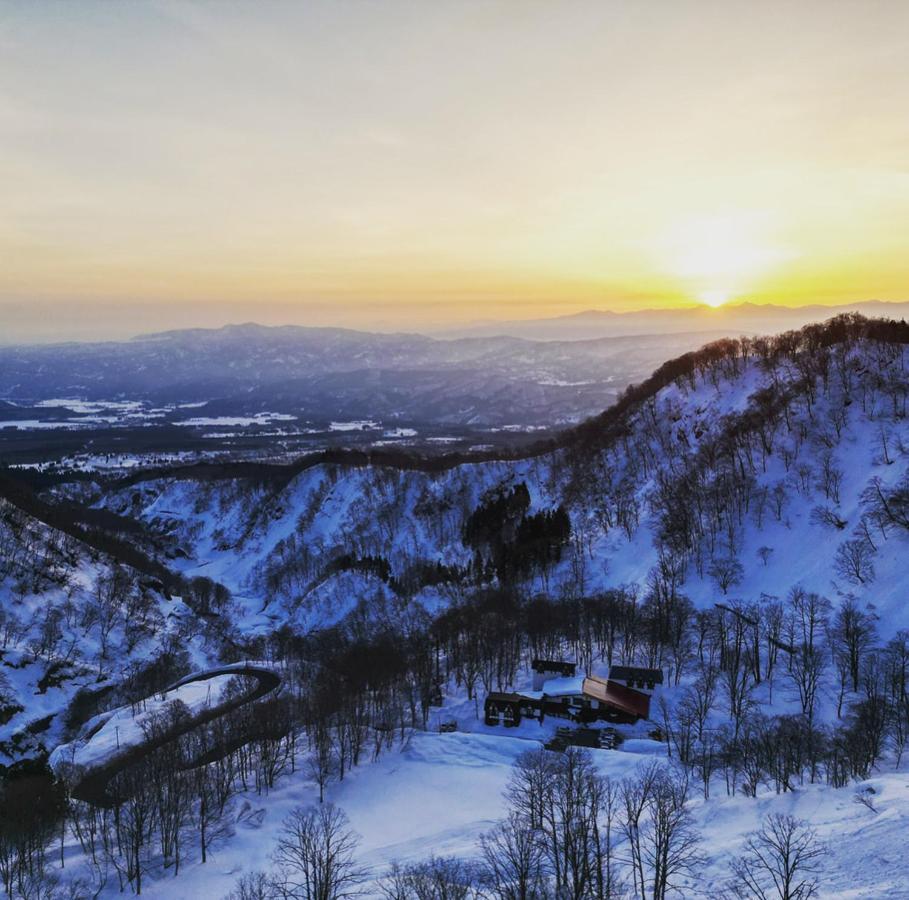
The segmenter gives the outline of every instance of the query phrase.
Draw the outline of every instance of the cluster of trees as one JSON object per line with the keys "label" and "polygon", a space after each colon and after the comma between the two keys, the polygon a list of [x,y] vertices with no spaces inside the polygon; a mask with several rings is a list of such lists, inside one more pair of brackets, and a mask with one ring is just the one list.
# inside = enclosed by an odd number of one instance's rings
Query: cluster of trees
{"label": "cluster of trees", "polygon": [[[69,582],[75,569],[70,568],[62,586],[68,586],[64,599],[52,604],[42,604],[36,612],[26,606],[21,613],[12,605],[0,609],[0,649],[25,648],[33,662],[43,661],[48,667],[70,664],[91,665],[101,675],[109,672],[114,661],[122,654],[129,655],[143,641],[158,638],[164,630],[164,621],[157,601],[159,596],[152,586],[134,571],[116,563],[98,564],[88,590]],[[22,596],[31,593],[29,588]]]}
{"label": "cluster of trees", "polygon": [[[673,428],[655,417],[642,416],[642,428],[650,438],[639,447],[638,454],[655,456],[646,464],[655,467],[660,456],[668,462],[657,475],[657,487],[649,503],[659,519],[659,537],[665,546],[690,558],[700,573],[718,574],[717,584],[726,592],[727,560],[738,554],[748,521],[760,527],[768,515],[783,522],[791,496],[821,497],[814,519],[841,531],[848,523],[837,513],[844,473],[837,463],[835,450],[854,407],[879,424],[880,456],[889,458],[893,437],[885,421],[892,413],[892,399],[897,396],[899,408],[905,405],[905,379],[900,376],[901,347],[876,344],[856,354],[848,342],[801,353],[793,358],[778,357],[767,351],[760,357],[775,384],[753,395],[747,413],[729,417],[725,425],[699,443],[696,450],[673,458],[670,449]],[[873,559],[888,529],[899,518],[900,490],[889,492],[873,481],[867,491],[865,510],[849,538],[841,543],[837,555],[837,574],[856,585],[874,580]],[[770,485],[762,477],[775,459],[781,461],[786,477]],[[873,367],[865,364],[868,352],[881,357]],[[891,381],[881,377],[890,371]]]}
{"label": "cluster of trees", "polygon": [[[388,632],[360,638],[337,630],[301,639],[287,632],[275,635],[259,653],[281,653],[285,683],[279,696],[237,709],[170,741],[121,773],[107,786],[111,807],[74,802],[71,822],[101,880],[114,873],[122,890],[129,885],[139,894],[144,872],[178,871],[185,843],[195,845],[204,863],[210,844],[224,833],[225,810],[236,791],[270,792],[280,777],[301,767],[319,787],[320,800],[329,781],[344,778],[349,769],[393,746],[410,728],[425,727],[430,701],[432,658],[428,644],[411,649],[405,636]],[[147,737],[155,743],[155,727],[165,734],[179,728],[179,710],[172,710],[168,721],[157,723]],[[249,687],[237,679],[238,694]]]}
{"label": "cluster of trees", "polygon": [[[300,638],[287,628],[265,640],[232,649],[234,657],[280,657],[284,681],[280,695],[238,708],[194,728],[179,703],[170,703],[166,717],[151,718],[143,727],[152,752],[138,755],[105,783],[79,787],[40,829],[30,819],[8,824],[17,837],[10,845],[15,859],[30,860],[42,890],[50,890],[55,879],[46,864],[54,835],[75,834],[90,864],[91,879],[78,882],[79,896],[96,896],[110,882],[139,894],[149,875],[178,874],[188,851],[206,861],[210,846],[227,831],[231,799],[239,792],[269,792],[283,775],[301,768],[317,784],[321,797],[330,781],[341,779],[365,758],[375,759],[415,728],[425,728],[437,683],[435,650],[427,631],[406,634],[388,630],[362,632],[337,628]],[[169,650],[157,663],[135,671],[110,705],[128,694],[139,711],[143,697],[161,691],[188,668],[185,654]],[[250,686],[239,676],[219,702],[244,694]],[[79,785],[79,773],[73,772],[73,783]]]}
{"label": "cluster of trees", "polygon": [[[873,614],[848,595],[835,610],[826,598],[795,587],[784,603],[772,597],[753,604],[734,603],[697,617],[708,629],[699,628],[693,680],[674,705],[661,702],[661,714],[673,753],[702,784],[708,797],[713,776],[721,774],[727,791],[755,796],[760,787],[770,785],[778,792],[792,790],[797,784],[824,779],[836,787],[868,777],[889,750],[898,762],[905,750],[909,725],[909,632],[901,631],[883,646],[879,646]],[[761,684],[770,699],[781,687],[798,712],[770,717],[762,712],[755,693]],[[833,722],[823,721],[818,713],[825,695],[836,699],[836,713]]]}
{"label": "cluster of trees", "polygon": [[[188,845],[196,846],[204,863],[211,844],[226,832],[225,812],[232,795],[241,790],[269,791],[280,775],[294,766],[295,746],[285,699],[234,711],[202,728],[186,730],[189,712],[175,701],[166,713],[142,723],[146,739],[157,748],[146,754],[137,753],[121,771],[84,782],[73,797],[67,779],[56,779],[48,770],[7,772],[0,780],[0,800],[4,810],[0,840],[0,876],[10,898],[96,897],[112,882],[139,895],[150,872],[178,874]],[[77,838],[87,863],[85,873],[60,885],[60,872],[50,865],[55,840],[62,846],[67,833]],[[76,786],[81,776],[74,772]]]}
{"label": "cluster of trees", "polygon": [[40,891],[53,877],[49,869],[47,848],[60,833],[59,825],[66,806],[66,795],[62,787],[40,763],[24,761],[4,773],[0,780],[0,885],[8,897],[36,898],[46,896]]}
{"label": "cluster of trees", "polygon": [[484,499],[467,518],[463,530],[463,540],[466,545],[487,556],[496,556],[504,545],[508,544],[515,538],[518,526],[530,508],[530,494],[525,482],[521,482],[509,489],[501,489]]}
{"label": "cluster of trees", "polygon": [[[591,562],[579,550],[591,548],[600,534],[618,528],[631,539],[646,511],[652,515],[656,540],[666,549],[714,580],[724,594],[742,580],[742,541],[751,524],[760,530],[768,520],[786,523],[794,497],[816,505],[814,520],[839,532],[851,526],[851,534],[843,534],[836,561],[837,575],[848,583],[863,587],[874,580],[874,560],[891,530],[905,528],[909,474],[892,490],[875,478],[868,486],[861,514],[851,524],[839,509],[845,474],[839,448],[847,426],[861,414],[876,434],[876,454],[882,464],[895,464],[904,451],[894,422],[905,416],[909,386],[905,373],[905,344],[909,342],[909,326],[845,316],[824,324],[769,338],[719,341],[664,365],[654,376],[601,416],[580,427],[554,458],[566,478],[558,489],[571,510],[577,550],[571,558],[577,570],[570,588],[577,593]],[[694,421],[676,394],[658,398],[657,390],[673,383],[681,395],[739,378],[756,363],[769,384],[751,394],[747,407],[722,415],[706,415]],[[773,548],[764,547],[759,559],[766,565]],[[650,483],[654,487],[645,493],[639,486]]]}
{"label": "cluster of trees", "polygon": [[482,843],[487,878],[495,897],[507,897],[515,885],[522,885],[522,897],[611,898],[622,896],[628,887],[635,896],[663,900],[700,861],[697,838],[686,802],[688,785],[656,761],[646,766],[636,776],[618,784],[598,772],[588,752],[572,748],[561,755],[542,750],[529,751],[517,760],[507,789],[508,817],[487,835]]}
{"label": "cluster of trees", "polygon": [[44,528],[31,517],[9,502],[0,497],[0,582],[10,578],[13,582],[15,591],[21,595],[41,592],[52,587],[64,587],[69,583],[74,562],[78,557],[78,541],[64,533]]}
{"label": "cluster of trees", "polygon": [[[481,690],[507,689],[533,656],[575,658],[587,670],[601,662],[664,667],[670,684],[687,684],[674,703],[655,706],[674,757],[690,782],[700,784],[706,797],[718,783],[729,792],[754,796],[764,784],[785,792],[805,780],[826,780],[836,787],[868,775],[890,749],[899,757],[909,740],[909,631],[880,646],[873,614],[848,595],[835,607],[824,597],[796,588],[784,599],[763,596],[751,602],[730,599],[713,609],[697,611],[680,591],[682,566],[677,557],[665,552],[641,589],[625,588],[574,600],[524,596],[514,587],[478,591],[433,619],[416,617],[396,628],[355,617],[338,627],[301,637],[289,628],[226,651],[238,658],[271,658],[283,662],[286,688],[280,698],[241,709],[189,732],[124,772],[109,786],[118,802],[112,808],[74,801],[68,808],[65,826],[78,836],[97,871],[96,884],[113,879],[137,891],[148,872],[177,871],[188,846],[202,855],[219,833],[223,812],[236,790],[270,790],[282,773],[303,766],[322,791],[364,758],[377,756],[416,728],[426,728],[430,708],[451,681],[478,697]],[[127,691],[138,699],[164,687],[185,670],[187,661],[175,647],[154,666],[130,679]],[[795,713],[776,717],[763,714],[759,700],[781,692],[795,704]],[[832,724],[820,720],[820,698],[825,694],[838,700],[838,719]],[[400,879],[421,882],[438,874],[430,863],[424,872],[401,869]],[[580,865],[559,856],[557,879]],[[42,832],[46,851],[63,824]],[[157,725],[166,732],[175,721]]]}
{"label": "cluster of trees", "polygon": [[[641,384],[629,387],[614,406],[582,424],[564,436],[563,443],[568,446],[600,447],[619,436],[628,428],[627,415],[668,385],[688,383],[693,388],[698,377],[706,377],[716,382],[721,378],[737,375],[742,362],[752,355],[760,359],[764,366],[771,369],[787,364],[794,364],[798,357],[809,357],[840,347],[841,356],[859,344],[886,352],[888,348],[909,344],[909,326],[906,322],[881,318],[869,319],[857,314],[843,314],[821,323],[808,324],[801,329],[770,336],[720,339],[665,363]],[[887,396],[896,411],[905,415],[908,396],[905,382],[894,373],[886,385]]]}
{"label": "cluster of trees", "polygon": [[[678,568],[668,556],[651,573],[643,593],[628,588],[572,601],[525,597],[509,589],[480,591],[432,620],[414,621],[405,629],[379,628],[365,620],[302,637],[287,628],[234,653],[282,660],[287,674],[282,696],[231,712],[166,744],[116,777],[108,788],[116,802],[110,806],[71,801],[61,821],[40,829],[26,828],[11,871],[46,868],[39,860],[64,826],[77,835],[96,874],[96,886],[111,880],[138,892],[148,872],[177,871],[188,846],[203,856],[220,833],[225,808],[237,790],[269,791],[283,773],[302,766],[322,791],[365,757],[375,757],[415,728],[426,728],[430,708],[447,682],[463,685],[471,694],[508,687],[532,656],[576,658],[587,669],[600,662],[664,667],[674,685],[688,682],[675,701],[654,707],[686,783],[698,783],[706,797],[718,783],[728,792],[754,796],[763,785],[787,792],[805,780],[826,780],[835,787],[868,776],[889,749],[899,757],[909,740],[909,631],[880,647],[873,614],[848,596],[835,608],[826,598],[795,588],[784,600],[765,596],[751,603],[731,599],[715,609],[696,611],[679,590]],[[513,846],[517,819],[487,837],[483,852],[528,853],[559,887],[607,883],[622,868],[625,887],[647,884],[647,897],[660,895],[647,862],[654,850],[622,841],[634,865],[607,869],[602,843],[583,837],[583,853],[563,841],[577,838],[579,826],[553,816],[577,817],[597,833],[621,836],[626,795],[612,788],[605,812],[618,816],[607,822],[588,805],[603,796],[583,755],[538,755],[533,769],[529,756],[515,772],[526,788],[509,792],[515,801],[534,779],[547,786],[545,822],[539,804],[520,812],[543,838],[531,846]],[[186,664],[176,656],[131,685],[135,695],[165,686]],[[652,782],[645,792],[655,816],[684,811],[684,801],[671,805],[675,783]],[[784,717],[764,714],[757,699],[783,691],[797,709]],[[437,861],[418,871],[400,866],[395,877],[405,885],[439,877]],[[820,720],[819,707],[823,692],[838,700],[840,718],[832,724]],[[166,732],[180,723],[168,720],[148,727]]]}
{"label": "cluster of trees", "polygon": [[[884,646],[879,644],[874,613],[847,594],[835,608],[826,597],[796,587],[783,599],[765,595],[751,602],[732,599],[709,610],[697,610],[679,590],[678,567],[667,557],[651,572],[643,595],[632,589],[614,590],[598,596],[566,601],[540,597],[525,600],[507,590],[481,592],[439,614],[429,630],[441,656],[440,680],[464,686],[469,697],[496,690],[508,690],[531,658],[575,658],[588,672],[597,663],[638,664],[665,669],[670,685],[689,681],[678,701],[657,711],[674,752],[709,793],[714,777],[722,775],[727,791],[754,794],[763,783],[786,791],[807,778],[840,785],[855,777],[867,777],[889,749],[900,758],[909,737],[909,632],[900,632]],[[765,716],[760,703],[781,693],[797,711],[785,716]],[[823,696],[835,699],[836,717],[832,725],[818,714]]]}
{"label": "cluster of trees", "polygon": [[[255,573],[254,580],[271,596],[284,596],[296,602],[333,573],[352,571],[374,576],[384,582],[398,596],[408,598],[427,586],[448,585],[464,588],[500,581],[506,584],[537,577],[545,588],[550,571],[560,562],[572,536],[570,516],[562,505],[531,514],[529,492],[525,482],[492,492],[470,512],[465,512],[459,538],[472,554],[472,560],[448,562],[398,554],[394,560],[378,550],[391,544],[401,525],[400,494],[388,491],[385,476],[372,473],[378,506],[371,509],[370,520],[378,524],[381,540],[358,533],[347,534],[344,545],[315,547],[302,536],[312,517],[309,508],[301,514],[297,531],[280,540]],[[452,517],[454,511],[424,506],[418,501],[416,511],[430,530],[439,528],[439,520]],[[317,488],[310,499],[314,504],[324,498],[324,490]],[[458,531],[452,525],[450,538]]]}
{"label": "cluster of trees", "polygon": [[[287,818],[272,856],[272,871],[251,871],[242,876],[227,900],[333,900],[362,895],[366,883],[372,879],[370,894],[393,900],[616,900],[620,898],[664,900],[691,886],[705,859],[688,804],[686,776],[657,761],[643,767],[631,777],[616,782],[598,771],[588,751],[571,748],[562,755],[534,749],[517,758],[505,792],[506,816],[480,838],[477,859],[433,856],[419,863],[393,863],[385,873],[370,872],[356,864],[357,839],[342,811],[332,805],[296,809]],[[747,839],[742,853],[732,863],[724,891],[728,897],[752,900],[808,900],[816,894],[824,849],[812,828],[792,816],[772,814]]]}
{"label": "cluster of trees", "polygon": [[[784,518],[792,492],[821,500],[815,519],[838,532],[849,526],[838,511],[843,478],[834,450],[855,407],[880,424],[878,453],[886,464],[901,451],[886,418],[906,414],[907,391],[901,344],[909,340],[906,326],[841,317],[833,323],[770,339],[718,342],[669,364],[606,416],[568,437],[555,457],[560,490],[575,521],[561,507],[531,515],[526,483],[489,494],[475,508],[464,485],[442,498],[427,485],[414,511],[440,541],[462,541],[478,560],[472,568],[411,559],[408,567],[376,551],[401,532],[405,474],[396,470],[371,472],[364,507],[375,505],[375,534],[368,540],[351,535],[351,548],[308,546],[299,534],[289,535],[261,577],[276,590],[301,590],[328,565],[367,570],[409,592],[423,583],[462,582],[454,603],[434,620],[415,611],[394,627],[354,614],[342,626],[301,637],[287,627],[260,641],[245,640],[228,626],[229,594],[211,580],[174,581],[198,617],[186,627],[202,627],[228,658],[274,658],[287,668],[286,693],[280,700],[236,711],[161,748],[112,783],[118,802],[111,807],[74,803],[49,831],[32,824],[4,845],[16,847],[11,871],[42,871],[39,859],[63,827],[72,828],[101,873],[137,890],[150,867],[178,868],[190,833],[204,855],[232,792],[245,789],[269,790],[282,772],[304,764],[322,791],[368,754],[376,756],[414,728],[426,728],[429,708],[451,680],[476,699],[480,690],[507,689],[530,658],[568,656],[589,670],[599,661],[662,667],[673,685],[691,682],[678,701],[659,710],[674,758],[706,795],[720,778],[728,792],[754,795],[763,784],[784,792],[805,779],[840,785],[871,772],[889,748],[899,757],[909,740],[909,632],[880,647],[872,613],[846,594],[836,607],[819,595],[795,588],[786,598],[763,596],[744,601],[731,598],[742,579],[741,540],[747,519]],[[108,673],[116,653],[162,633],[155,568],[140,562],[144,574],[105,562],[88,596],[72,597],[30,621],[1,610],[0,641],[54,663],[78,658],[80,644],[95,647],[98,674]],[[84,523],[65,532],[43,529],[18,506],[0,499],[0,577],[66,578],[77,554],[103,558],[83,545]],[[681,432],[670,411],[652,401],[656,389],[674,382],[688,390],[700,379],[736,378],[755,357],[774,385],[752,397],[749,407],[706,434]],[[647,502],[658,519],[659,560],[644,583],[591,595],[583,588],[593,540],[588,526],[634,534]],[[908,475],[894,486],[872,479],[863,497],[863,514],[837,555],[838,575],[860,586],[874,578],[873,557],[892,533],[909,528]],[[536,846],[541,868],[563,894],[577,880],[600,884],[602,867],[550,837]],[[569,546],[575,568],[573,586],[559,598],[525,595],[527,576],[545,578]],[[681,591],[688,565],[713,578],[724,603],[698,612]],[[432,860],[421,868],[398,867],[400,884],[424,885],[464,865]],[[784,691],[797,710],[789,716],[763,715],[756,698]],[[626,873],[635,887],[661,897],[640,859]],[[312,519],[338,475],[329,472],[300,521]],[[826,690],[837,700],[836,722],[820,721],[820,699]],[[772,458],[781,461],[786,477],[769,487],[763,478]],[[600,829],[599,813],[581,805],[576,814]],[[635,487],[651,476],[657,488],[646,501]],[[167,665],[152,689],[164,687],[174,668]],[[766,565],[773,548],[763,547],[758,554]]]}
{"label": "cluster of trees", "polygon": [[463,530],[463,542],[475,553],[474,570],[478,580],[487,582],[495,578],[504,583],[511,583],[518,579],[538,575],[544,582],[551,568],[561,560],[563,549],[569,542],[571,535],[571,521],[563,506],[530,514],[530,493],[525,482],[521,482],[509,489],[499,490],[487,497],[467,518]]}
{"label": "cluster of trees", "polygon": [[163,590],[174,589],[178,594],[183,585],[183,579],[154,557],[154,553],[143,550],[143,544],[150,545],[154,543],[142,524],[133,519],[117,515],[109,511],[66,501],[51,502],[37,495],[21,474],[12,475],[9,470],[0,469],[0,516],[11,507],[23,515],[33,533],[41,533],[45,542],[61,542],[74,553],[78,546],[80,554],[87,551],[95,558],[108,558],[128,566],[146,578],[154,581]]}

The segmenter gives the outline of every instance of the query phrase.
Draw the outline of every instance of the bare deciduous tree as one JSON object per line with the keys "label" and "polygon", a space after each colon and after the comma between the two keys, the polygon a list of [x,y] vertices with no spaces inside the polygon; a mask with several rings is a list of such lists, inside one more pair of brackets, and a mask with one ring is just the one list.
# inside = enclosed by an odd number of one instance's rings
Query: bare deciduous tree
{"label": "bare deciduous tree", "polygon": [[476,884],[476,874],[473,865],[452,857],[432,857],[424,862],[406,865],[395,863],[378,887],[386,900],[475,900],[480,897]]}
{"label": "bare deciduous tree", "polygon": [[294,900],[340,900],[358,895],[366,874],[355,864],[354,855],[358,840],[349,827],[347,818],[344,812],[330,803],[309,808],[297,807],[285,820],[274,854],[274,860],[279,869],[282,889],[285,896]]}
{"label": "bare deciduous tree", "polygon": [[853,583],[863,585],[873,581],[875,577],[875,572],[873,561],[874,551],[868,541],[861,538],[856,538],[845,541],[841,544],[836,552],[834,564],[837,572],[840,576]]}
{"label": "bare deciduous tree", "polygon": [[281,893],[279,888],[267,874],[261,871],[253,871],[244,874],[238,880],[234,888],[223,900],[279,900]]}
{"label": "bare deciduous tree", "polygon": [[730,588],[741,583],[744,573],[744,569],[740,562],[734,557],[719,557],[714,559],[708,569],[708,573],[714,580],[724,595],[728,593]]}
{"label": "bare deciduous tree", "polygon": [[679,881],[683,876],[690,875],[702,858],[698,850],[699,839],[686,804],[688,792],[686,779],[655,762],[643,769],[637,778],[625,782],[622,788],[625,816],[623,824],[630,853],[635,890],[641,897],[663,900],[679,888]]}
{"label": "bare deciduous tree", "polygon": [[736,896],[757,900],[809,900],[817,894],[820,861],[827,850],[818,842],[816,832],[807,823],[792,816],[775,813],[766,817],[760,830],[750,835],[746,841],[743,854],[732,863],[735,880],[732,888]]}
{"label": "bare deciduous tree", "polygon": [[532,828],[513,812],[508,818],[481,837],[480,843],[483,859],[483,879],[493,897],[499,900],[542,900],[545,896],[545,886],[543,880],[544,849],[538,831]]}

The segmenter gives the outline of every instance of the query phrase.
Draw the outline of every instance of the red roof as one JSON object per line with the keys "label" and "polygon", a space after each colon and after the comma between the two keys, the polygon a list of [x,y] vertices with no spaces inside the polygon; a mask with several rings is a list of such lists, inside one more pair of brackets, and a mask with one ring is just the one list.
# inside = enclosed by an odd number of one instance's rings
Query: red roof
{"label": "red roof", "polygon": [[582,690],[583,694],[602,703],[606,703],[628,714],[643,719],[649,718],[650,696],[646,694],[626,687],[619,683],[588,676],[584,679]]}

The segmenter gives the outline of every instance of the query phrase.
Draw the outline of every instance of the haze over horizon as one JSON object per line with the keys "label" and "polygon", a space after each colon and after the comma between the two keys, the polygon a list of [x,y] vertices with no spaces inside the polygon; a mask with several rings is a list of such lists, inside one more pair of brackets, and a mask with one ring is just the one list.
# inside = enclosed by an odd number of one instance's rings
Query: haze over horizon
{"label": "haze over horizon", "polygon": [[594,308],[620,311],[748,302],[800,305],[906,300],[909,281],[909,117],[909,6],[898,2],[724,4],[528,3],[453,4],[109,3],[8,4],[0,11],[0,260],[0,342],[120,338],[143,332],[248,321],[412,331],[465,327],[469,322],[559,316]]}

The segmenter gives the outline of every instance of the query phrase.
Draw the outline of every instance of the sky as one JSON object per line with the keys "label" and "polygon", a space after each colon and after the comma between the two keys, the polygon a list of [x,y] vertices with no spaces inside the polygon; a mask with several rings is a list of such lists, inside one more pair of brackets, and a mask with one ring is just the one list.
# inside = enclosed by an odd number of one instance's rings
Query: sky
{"label": "sky", "polygon": [[638,0],[363,2],[45,2],[7,0],[0,8],[0,341],[120,336],[157,328],[249,321],[413,330],[498,318],[532,318],[580,311],[748,302],[794,304],[909,299],[909,2]]}

